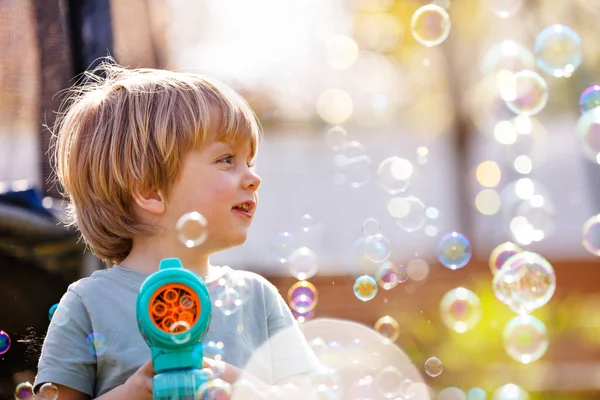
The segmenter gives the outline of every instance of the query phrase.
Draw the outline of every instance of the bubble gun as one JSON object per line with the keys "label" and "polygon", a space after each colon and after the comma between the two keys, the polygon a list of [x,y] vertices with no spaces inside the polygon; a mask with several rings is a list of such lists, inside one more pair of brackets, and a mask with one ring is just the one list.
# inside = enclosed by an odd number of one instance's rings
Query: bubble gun
{"label": "bubble gun", "polygon": [[151,357],[155,373],[153,380],[153,400],[173,399],[184,400],[196,400],[201,398],[199,390],[207,381],[207,376],[202,370],[203,350],[202,341],[207,333],[211,317],[211,304],[207,287],[202,279],[192,271],[183,268],[181,261],[175,257],[161,260],[158,271],[150,275],[142,284],[138,293],[136,311],[139,331],[151,350]]}

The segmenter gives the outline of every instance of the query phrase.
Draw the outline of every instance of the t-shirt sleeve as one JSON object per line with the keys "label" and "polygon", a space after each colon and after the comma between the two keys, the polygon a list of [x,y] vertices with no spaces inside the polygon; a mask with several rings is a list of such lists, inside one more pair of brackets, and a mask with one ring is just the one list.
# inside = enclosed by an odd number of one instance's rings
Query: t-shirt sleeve
{"label": "t-shirt sleeve", "polygon": [[273,383],[276,383],[287,378],[314,370],[319,367],[319,362],[313,351],[299,327],[298,323],[294,318],[289,308],[277,289],[273,284],[267,282],[265,296],[267,297],[266,302],[268,313],[268,333],[271,350],[272,364]]}
{"label": "t-shirt sleeve", "polygon": [[88,312],[81,298],[70,286],[67,291],[62,297],[50,323],[43,345],[38,365],[38,372],[35,380],[34,391],[37,391],[40,385],[46,382],[50,382],[66,386],[87,394],[92,398],[94,393],[96,369],[96,357],[93,350],[93,344],[88,344],[87,336],[92,332],[92,326]]}

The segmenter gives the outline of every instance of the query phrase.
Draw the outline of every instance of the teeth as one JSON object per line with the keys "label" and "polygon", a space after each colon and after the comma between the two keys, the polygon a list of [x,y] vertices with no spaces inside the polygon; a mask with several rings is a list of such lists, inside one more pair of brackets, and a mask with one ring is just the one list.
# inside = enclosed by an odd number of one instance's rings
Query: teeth
{"label": "teeth", "polygon": [[249,205],[248,203],[244,203],[238,206],[238,207],[246,211],[250,210],[249,209]]}

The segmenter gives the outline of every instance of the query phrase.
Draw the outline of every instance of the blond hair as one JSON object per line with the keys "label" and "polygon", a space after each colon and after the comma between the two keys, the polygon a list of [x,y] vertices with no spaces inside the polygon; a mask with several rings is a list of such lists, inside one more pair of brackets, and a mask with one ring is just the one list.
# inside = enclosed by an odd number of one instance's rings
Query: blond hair
{"label": "blond hair", "polygon": [[133,211],[133,191],[154,188],[164,190],[167,196],[172,185],[179,177],[183,157],[191,150],[200,146],[208,139],[211,116],[220,115],[216,140],[231,142],[249,141],[254,157],[261,135],[260,123],[244,99],[232,89],[220,82],[197,74],[144,68],[128,69],[111,62],[103,62],[96,70],[84,73],[87,83],[74,86],[67,91],[69,97],[62,103],[53,131],[53,158],[57,180],[64,189],[63,194],[69,201],[66,224],[76,226],[92,252],[109,265],[124,259],[132,249],[132,240],[135,235],[156,233],[155,228],[137,221]]}

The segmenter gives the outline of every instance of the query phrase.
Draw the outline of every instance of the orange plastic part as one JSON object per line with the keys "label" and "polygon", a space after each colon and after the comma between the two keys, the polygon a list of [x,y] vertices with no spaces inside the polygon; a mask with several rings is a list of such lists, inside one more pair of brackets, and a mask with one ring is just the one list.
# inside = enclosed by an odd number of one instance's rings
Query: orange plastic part
{"label": "orange plastic part", "polygon": [[198,295],[187,286],[176,283],[162,285],[151,297],[149,304],[149,312],[150,318],[156,327],[160,330],[167,333],[181,333],[187,331],[195,324],[199,317],[201,312],[201,305]]}

